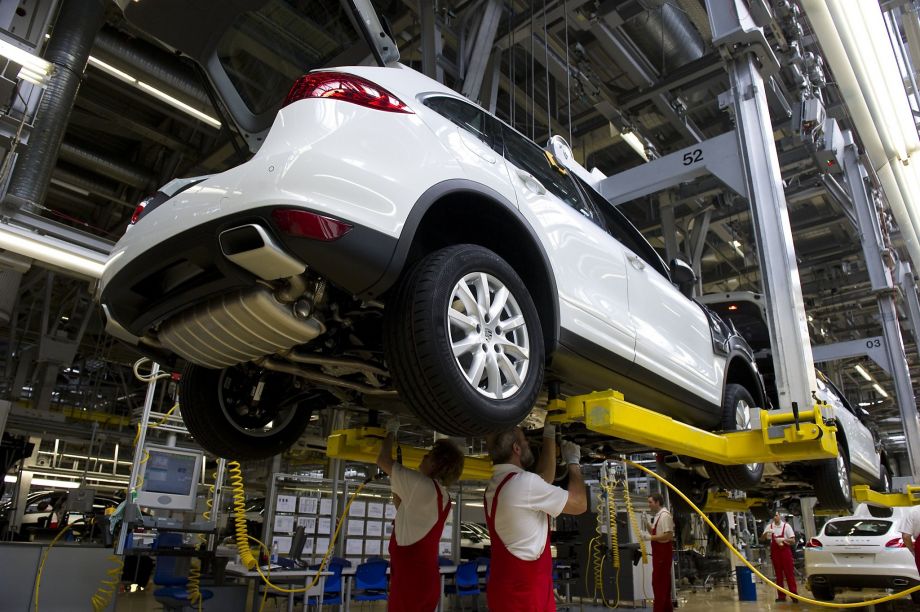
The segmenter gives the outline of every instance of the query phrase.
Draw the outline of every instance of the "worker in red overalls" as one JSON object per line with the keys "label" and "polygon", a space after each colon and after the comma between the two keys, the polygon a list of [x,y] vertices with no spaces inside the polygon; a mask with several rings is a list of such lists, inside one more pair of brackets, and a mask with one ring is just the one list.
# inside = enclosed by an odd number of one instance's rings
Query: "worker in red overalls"
{"label": "worker in red overalls", "polygon": [[442,595],[438,561],[438,546],[452,503],[446,488],[458,480],[463,470],[464,454],[456,445],[446,439],[438,440],[433,447],[423,458],[417,471],[403,467],[393,459],[392,449],[399,425],[398,419],[393,418],[387,424],[387,433],[377,458],[377,465],[390,476],[397,512],[389,545],[390,561],[390,588],[387,608],[394,612],[434,612]]}
{"label": "worker in red overalls", "polygon": [[663,506],[663,497],[657,493],[653,493],[648,498],[649,509],[655,514],[648,525],[650,531],[639,534],[643,539],[651,542],[652,562],[653,612],[673,612],[672,593],[672,580],[674,524],[672,516],[668,509]]}
{"label": "worker in red overalls", "polygon": [[555,433],[552,424],[544,428],[543,446],[536,474],[525,470],[534,463],[534,456],[519,426],[489,437],[489,453],[493,463],[493,474],[484,496],[485,516],[491,539],[491,556],[487,595],[489,609],[502,612],[547,612],[556,610],[553,588],[550,536],[550,519],[562,513],[581,514],[587,510],[587,497],[580,466],[580,447],[570,442],[562,443],[562,454],[568,468],[568,490],[551,485],[555,472]]}
{"label": "worker in red overalls", "polygon": [[[794,531],[788,523],[782,520],[780,513],[776,512],[774,518],[767,526],[762,536],[763,541],[770,541],[772,563],[774,567],[776,583],[781,587],[786,583],[788,590],[797,595],[797,586],[794,574],[794,566],[792,550],[795,543],[795,536]],[[786,594],[778,590],[776,602],[785,602]],[[793,596],[792,602],[797,604],[798,600]]]}
{"label": "worker in red overalls", "polygon": [[920,573],[920,506],[913,506],[905,510],[905,514],[901,522],[902,539],[905,546],[914,556],[915,563]]}

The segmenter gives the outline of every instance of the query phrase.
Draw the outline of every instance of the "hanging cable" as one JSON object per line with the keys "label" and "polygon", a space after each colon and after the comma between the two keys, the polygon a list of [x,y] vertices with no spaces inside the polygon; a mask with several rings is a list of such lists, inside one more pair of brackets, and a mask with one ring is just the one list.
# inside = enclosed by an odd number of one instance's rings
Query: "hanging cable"
{"label": "hanging cable", "polygon": [[91,603],[93,612],[101,612],[109,607],[116,593],[124,567],[124,562],[122,557],[113,553],[107,559],[113,563],[112,567],[106,571],[106,578],[101,581],[99,586],[91,598]]}
{"label": "hanging cable", "polygon": [[544,49],[545,80],[547,123],[547,142],[552,136],[552,122],[551,113],[550,90],[549,65],[548,48],[548,39],[546,5],[546,0],[543,0],[543,27]]}
{"label": "hanging cable", "polygon": [[[201,568],[201,560],[197,557],[192,559],[187,583],[188,599],[193,605],[197,604],[199,612],[201,612],[203,604],[203,598],[200,590]],[[202,517],[206,522],[211,520],[217,476],[217,472],[212,472],[212,483],[208,485],[208,494],[205,500],[206,509],[202,513]],[[200,547],[206,540],[203,534],[196,533],[197,547]]]}
{"label": "hanging cable", "polygon": [[[569,36],[567,0],[563,0],[564,23],[565,35],[566,82],[568,127],[568,143],[571,148],[573,146],[572,135],[572,119],[571,96],[570,78],[571,74],[571,70],[569,54]],[[586,164],[588,160],[584,160]]]}
{"label": "hanging cable", "polygon": [[155,375],[149,374],[141,374],[139,370],[141,365],[147,362],[152,362],[148,357],[142,357],[133,364],[133,372],[136,378],[142,382],[149,383],[153,381],[171,377],[171,373],[167,372],[161,372]]}
{"label": "hanging cable", "polygon": [[38,612],[39,608],[39,598],[42,574],[49,554],[51,550],[55,545],[66,533],[70,532],[76,524],[84,523],[84,519],[80,519],[66,526],[59,531],[48,545],[42,555],[36,575],[36,579],[35,584],[33,600],[34,606],[34,611]]}

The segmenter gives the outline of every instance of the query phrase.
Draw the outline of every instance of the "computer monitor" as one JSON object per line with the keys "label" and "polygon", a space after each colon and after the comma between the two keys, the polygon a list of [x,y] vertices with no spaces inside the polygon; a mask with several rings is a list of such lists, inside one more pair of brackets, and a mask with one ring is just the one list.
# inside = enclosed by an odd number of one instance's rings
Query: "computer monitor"
{"label": "computer monitor", "polygon": [[178,510],[194,510],[196,501],[198,482],[200,477],[203,460],[203,455],[200,451],[153,445],[146,445],[146,460],[142,465],[142,481],[138,489],[136,504],[144,507]]}
{"label": "computer monitor", "polygon": [[305,526],[297,526],[292,537],[291,546],[289,553],[289,558],[295,561],[300,561],[306,541]]}

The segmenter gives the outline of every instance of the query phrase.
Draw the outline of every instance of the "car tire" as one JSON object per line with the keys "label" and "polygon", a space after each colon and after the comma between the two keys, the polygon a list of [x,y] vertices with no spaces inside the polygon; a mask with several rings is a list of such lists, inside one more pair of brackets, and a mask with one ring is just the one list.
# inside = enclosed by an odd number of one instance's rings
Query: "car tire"
{"label": "car tire", "polygon": [[[722,431],[734,431],[750,429],[752,425],[750,412],[756,409],[753,398],[748,390],[740,384],[730,383],[726,385],[723,400],[723,410]],[[706,463],[706,469],[711,479],[719,486],[728,489],[746,490],[759,484],[763,475],[764,467],[762,463],[739,465],[721,465],[713,463]]]}
{"label": "car tire", "polygon": [[[694,504],[702,510],[709,499],[710,483],[700,476],[689,471],[672,469],[659,464],[657,471],[667,480],[685,495]],[[688,503],[670,489],[668,493],[672,511],[676,514],[682,514],[691,515],[695,513]]]}
{"label": "car tire", "polygon": [[815,600],[830,602],[834,600],[835,596],[834,588],[821,585],[812,585],[811,590]]}
{"label": "car tire", "polygon": [[813,471],[814,477],[813,483],[816,498],[822,509],[850,509],[852,505],[852,484],[850,478],[850,464],[846,447],[838,443],[838,456],[834,459],[823,460],[815,462]]}
{"label": "car tire", "polygon": [[[214,370],[188,363],[183,372],[179,389],[180,410],[186,427],[197,443],[208,452],[220,457],[237,460],[265,459],[282,453],[299,439],[310,421],[313,410],[326,405],[324,395],[314,391],[303,392],[295,388],[292,377],[285,374],[265,371],[250,364],[243,364],[220,370]],[[261,380],[263,384],[257,404],[252,402],[253,392]]]}
{"label": "car tire", "polygon": [[878,485],[878,489],[880,492],[887,493],[891,492],[892,488],[892,474],[888,467],[886,466],[884,461],[881,462],[879,480]]}
{"label": "car tire", "polygon": [[[532,409],[542,385],[545,361],[544,342],[537,310],[523,282],[513,268],[494,252],[478,245],[464,244],[441,249],[424,257],[401,279],[385,309],[384,341],[388,364],[397,389],[412,411],[422,420],[441,432],[452,435],[481,435],[513,426],[522,420]],[[506,293],[504,305],[499,312],[480,312],[481,303],[492,305],[493,297]],[[512,330],[501,328],[510,321],[518,323]]]}

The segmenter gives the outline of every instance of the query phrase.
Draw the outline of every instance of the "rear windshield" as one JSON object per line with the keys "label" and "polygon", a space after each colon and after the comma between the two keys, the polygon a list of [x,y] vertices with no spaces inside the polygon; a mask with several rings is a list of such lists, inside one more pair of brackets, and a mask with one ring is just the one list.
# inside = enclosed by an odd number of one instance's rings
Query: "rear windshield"
{"label": "rear windshield", "polygon": [[882,535],[888,532],[892,525],[892,521],[881,520],[855,519],[830,522],[825,527],[825,535],[830,536],[875,536]]}
{"label": "rear windshield", "polygon": [[371,52],[353,24],[341,1],[317,2],[313,0],[268,0],[258,10],[242,13],[230,29],[226,31],[218,46],[218,57],[226,72],[252,113],[260,114],[280,104],[296,79],[310,70],[327,66],[341,54],[350,50],[335,65],[358,63]]}

